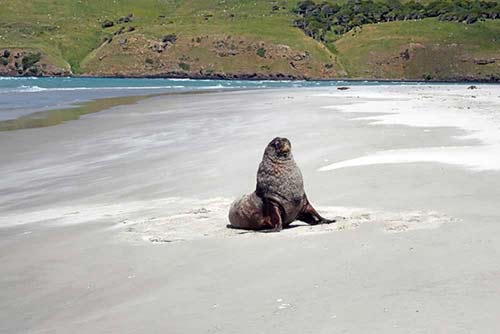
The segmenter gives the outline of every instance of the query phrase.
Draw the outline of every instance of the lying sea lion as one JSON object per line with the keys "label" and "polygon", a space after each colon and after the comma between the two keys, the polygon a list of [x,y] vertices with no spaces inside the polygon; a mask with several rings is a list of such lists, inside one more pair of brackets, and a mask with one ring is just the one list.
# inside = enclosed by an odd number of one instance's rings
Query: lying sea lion
{"label": "lying sea lion", "polygon": [[290,140],[284,138],[276,137],[267,145],[257,173],[257,186],[255,192],[243,196],[232,204],[229,213],[230,228],[253,230],[264,230],[279,231],[291,224],[294,220],[300,220],[311,225],[335,223],[335,220],[328,220],[319,215],[309,202],[304,190],[302,175],[292,156]]}

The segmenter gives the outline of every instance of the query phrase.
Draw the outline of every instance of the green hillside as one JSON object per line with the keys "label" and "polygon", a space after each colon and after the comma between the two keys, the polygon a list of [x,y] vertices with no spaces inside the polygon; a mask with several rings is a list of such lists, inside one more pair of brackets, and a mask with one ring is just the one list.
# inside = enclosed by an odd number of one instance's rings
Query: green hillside
{"label": "green hillside", "polygon": [[498,80],[500,76],[500,21],[493,21],[479,22],[473,25],[465,25],[461,23],[442,22],[432,19],[427,19],[419,21],[411,22],[406,21],[367,25],[363,27],[359,33],[348,34],[335,43],[339,56],[339,61],[352,78],[420,79],[437,79],[444,80],[465,79]]}
{"label": "green hillside", "polygon": [[[243,78],[332,78],[449,79],[500,79],[500,20],[488,20],[471,24],[438,21],[434,17],[416,21],[401,21],[362,25],[334,38],[322,41],[310,37],[294,25],[298,15],[293,11],[298,1],[290,0],[273,1],[261,0],[120,0],[108,1],[86,0],[36,0],[32,1],[4,0],[0,5],[0,75],[52,75],[139,76],[173,76]],[[6,49],[8,56],[1,57]]]}

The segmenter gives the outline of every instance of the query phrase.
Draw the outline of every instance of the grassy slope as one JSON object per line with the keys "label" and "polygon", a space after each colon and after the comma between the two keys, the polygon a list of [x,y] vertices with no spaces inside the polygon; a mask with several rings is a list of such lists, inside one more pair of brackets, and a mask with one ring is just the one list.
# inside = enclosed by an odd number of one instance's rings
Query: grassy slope
{"label": "grassy slope", "polygon": [[[198,73],[208,71],[239,74],[254,72],[266,74],[279,72],[294,75],[304,74],[310,77],[335,77],[342,76],[370,78],[401,78],[420,79],[429,75],[434,78],[475,77],[481,78],[500,74],[499,66],[500,62],[500,21],[485,22],[467,26],[459,23],[446,23],[431,19],[413,22],[396,22],[365,26],[360,32],[347,34],[330,45],[330,50],[291,26],[294,17],[290,10],[296,0],[252,0],[116,0],[112,1],[90,0],[38,0],[32,1],[4,0],[0,6],[0,48],[15,48],[41,50],[50,62],[61,67],[70,67],[76,74],[136,74],[157,74],[174,71]],[[102,29],[99,23],[105,19],[115,20],[130,13],[134,14],[134,21],[126,26],[133,25],[138,30],[114,38],[112,43],[101,46],[103,38],[119,28]],[[178,42],[162,54],[152,52],[148,46],[170,32],[178,35]],[[238,47],[238,55],[221,57],[213,47],[222,41]],[[290,59],[305,52],[309,55],[292,69]],[[495,64],[476,65],[474,59],[499,58]],[[256,55],[255,48],[263,45],[269,52],[265,59]],[[408,48],[411,55],[410,60],[403,60],[399,54]],[[273,3],[287,8],[274,13],[270,11]],[[279,45],[287,45],[291,50],[282,53]],[[181,63],[189,63],[189,71],[180,67]],[[120,46],[119,42],[126,39],[128,43],[126,48]],[[324,64],[334,64],[332,70],[325,70]],[[200,44],[193,41],[202,36]],[[154,62],[148,68],[146,60]]]}
{"label": "grassy slope", "polygon": [[[104,37],[117,30],[117,27],[102,29],[99,22],[105,19],[116,20],[118,17],[133,13],[135,17],[132,25],[137,28],[136,32],[127,35],[138,35],[145,40],[156,40],[169,33],[177,33],[179,45],[184,45],[194,37],[205,35],[236,35],[252,41],[260,41],[272,44],[286,44],[298,51],[308,51],[315,60],[327,63],[331,62],[332,55],[320,44],[308,38],[290,25],[293,17],[290,11],[293,2],[286,0],[273,2],[288,8],[277,13],[271,13],[272,2],[264,0],[248,1],[229,0],[225,1],[211,0],[202,1],[186,0],[182,1],[168,0],[119,0],[111,1],[89,0],[72,1],[60,0],[39,0],[27,2],[18,0],[7,0],[2,3],[0,14],[0,48],[11,47],[39,49],[49,56],[53,62],[59,65],[69,64],[75,73],[82,73],[97,70],[99,66],[93,58]],[[243,58],[240,64],[233,59],[223,59],[216,70],[233,70],[246,64],[250,59]],[[208,62],[211,57],[209,50],[194,50],[195,58]],[[114,62],[127,64],[130,59],[122,59],[115,53]],[[283,66],[278,62],[270,62],[270,68]],[[207,14],[212,15],[207,22],[203,17]],[[23,12],[23,20],[19,20],[19,12]],[[175,57],[179,58],[184,55],[178,53]],[[260,60],[255,55],[252,61]],[[159,18],[163,14],[167,18]]]}
{"label": "grassy slope", "polygon": [[[157,1],[148,0],[138,1],[129,0],[113,1],[83,0],[76,1],[56,0],[42,0],[30,1],[8,0],[2,2],[2,10],[0,14],[0,27],[1,31],[0,46],[5,47],[31,47],[40,49],[61,63],[68,62],[77,73],[80,68],[80,63],[87,54],[99,44],[105,34],[101,29],[99,21],[107,17],[117,17],[125,15],[132,11],[142,16],[146,19],[155,14]],[[21,20],[18,14],[22,13]]]}
{"label": "grassy slope", "polygon": [[[102,50],[98,50],[83,61],[86,71],[101,72],[121,61],[119,53],[128,53],[127,59],[133,59],[137,66],[129,70],[143,72],[144,58],[150,58],[163,65],[162,68],[169,70],[180,70],[177,65],[184,60],[192,65],[192,70],[212,69],[216,72],[234,73],[267,72],[261,68],[266,67],[268,72],[287,72],[294,74],[286,59],[262,59],[256,55],[256,51],[240,52],[239,56],[222,58],[212,51],[216,42],[228,37],[235,38],[245,46],[254,43],[264,43],[268,45],[286,44],[297,52],[309,52],[311,57],[317,64],[312,74],[318,74],[319,66],[334,61],[334,58],[323,45],[307,37],[300,31],[290,26],[294,16],[290,13],[291,1],[276,2],[287,8],[276,13],[271,13],[271,1],[240,1],[236,0],[218,1],[185,1],[178,1],[176,5],[165,6],[169,9],[162,13],[167,18],[158,18],[159,11],[155,11],[149,17],[139,16],[132,24],[138,28],[137,33],[141,43],[147,44],[147,39],[154,41],[169,33],[175,33],[178,37],[177,43],[167,51],[167,55],[158,56],[143,47],[144,55],[135,58],[138,52],[121,51],[116,42]],[[201,45],[191,43],[199,37],[206,37]],[[104,58],[97,62],[96,58]]]}
{"label": "grassy slope", "polygon": [[[339,56],[340,61],[351,77],[390,78],[422,79],[428,76],[442,79],[465,78],[477,78],[486,79],[492,76],[500,77],[500,21],[487,21],[471,25],[449,22],[440,22],[434,19],[427,19],[413,22],[397,22],[369,25],[365,26],[355,33],[349,33],[335,43]],[[477,65],[476,60],[499,59],[495,64]],[[410,60],[404,60],[400,54],[407,49],[410,51]]]}

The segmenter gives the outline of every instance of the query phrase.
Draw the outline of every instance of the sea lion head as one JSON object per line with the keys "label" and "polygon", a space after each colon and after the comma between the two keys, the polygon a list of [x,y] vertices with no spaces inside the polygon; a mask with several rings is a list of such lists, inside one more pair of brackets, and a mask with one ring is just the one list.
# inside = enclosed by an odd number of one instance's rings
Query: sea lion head
{"label": "sea lion head", "polygon": [[265,150],[264,156],[269,158],[273,160],[283,161],[292,159],[291,145],[290,141],[286,138],[280,137],[276,137],[268,144]]}

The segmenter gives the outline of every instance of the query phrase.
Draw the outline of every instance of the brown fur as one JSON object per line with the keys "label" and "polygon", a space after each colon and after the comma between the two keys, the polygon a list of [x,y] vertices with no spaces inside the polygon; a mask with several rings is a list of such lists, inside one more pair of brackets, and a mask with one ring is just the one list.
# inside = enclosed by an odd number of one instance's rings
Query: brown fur
{"label": "brown fur", "polygon": [[233,203],[230,209],[229,216],[230,225],[228,227],[241,229],[256,230],[266,230],[279,231],[296,220],[300,220],[312,225],[336,222],[321,217],[309,202],[304,190],[302,175],[292,156],[289,139],[276,137],[267,146],[257,174],[257,186],[255,192],[245,195]]}

